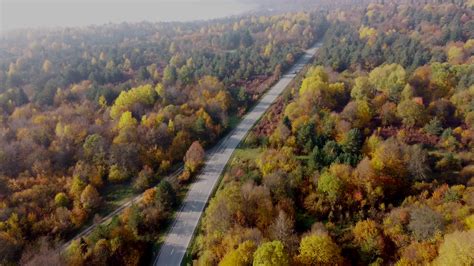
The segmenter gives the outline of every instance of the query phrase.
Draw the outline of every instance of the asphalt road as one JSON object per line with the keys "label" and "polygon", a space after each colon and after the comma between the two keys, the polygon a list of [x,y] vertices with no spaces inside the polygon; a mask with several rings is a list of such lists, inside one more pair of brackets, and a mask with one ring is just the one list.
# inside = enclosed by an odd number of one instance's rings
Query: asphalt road
{"label": "asphalt road", "polygon": [[201,172],[192,183],[179,211],[177,211],[174,222],[170,228],[155,260],[153,265],[166,266],[171,266],[180,265],[182,261],[207,202],[227,163],[235,149],[248,132],[295,77],[298,72],[302,70],[305,65],[309,63],[321,44],[319,43],[306,51],[299,59],[281,78],[274,86],[272,86],[256,106],[248,113],[235,129],[230,132],[212,151],[208,156],[205,164]]}

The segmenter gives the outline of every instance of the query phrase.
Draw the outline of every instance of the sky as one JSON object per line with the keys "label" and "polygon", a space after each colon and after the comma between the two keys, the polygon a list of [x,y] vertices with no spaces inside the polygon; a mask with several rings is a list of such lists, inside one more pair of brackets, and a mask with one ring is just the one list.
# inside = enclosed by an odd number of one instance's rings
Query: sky
{"label": "sky", "polygon": [[94,24],[129,22],[152,21],[186,21],[208,19],[240,14],[253,8],[254,6],[233,0],[112,0],[0,0],[0,33],[21,28],[30,28],[68,26],[84,26]]}

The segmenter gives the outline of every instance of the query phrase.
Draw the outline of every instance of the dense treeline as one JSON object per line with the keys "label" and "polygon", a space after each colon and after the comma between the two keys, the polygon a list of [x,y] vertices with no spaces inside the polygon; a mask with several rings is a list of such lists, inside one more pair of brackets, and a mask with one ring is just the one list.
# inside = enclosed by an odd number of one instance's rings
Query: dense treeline
{"label": "dense treeline", "polygon": [[[162,224],[175,206],[177,186],[159,181],[177,164],[185,160],[185,172],[178,178],[185,183],[200,166],[204,155],[203,147],[213,143],[264,91],[299,55],[302,51],[323,35],[328,25],[323,14],[303,12],[273,16],[253,16],[194,23],[149,23],[108,25],[45,31],[21,31],[2,38],[0,60],[0,243],[0,264],[9,264],[21,257],[22,251],[42,236],[52,243],[67,239],[88,223],[93,221],[95,214],[104,212],[119,201],[121,190],[141,192],[158,183],[159,187],[148,190],[143,202],[127,211],[106,228],[102,227],[90,237],[72,245],[68,252],[71,265],[106,262],[134,265],[142,261]],[[48,257],[49,248],[44,246],[42,255],[23,254],[24,260]]]}
{"label": "dense treeline", "polygon": [[[328,16],[331,23],[325,45],[316,61],[326,65],[310,67],[300,86],[278,102],[248,137],[232,161],[217,192],[205,212],[192,254],[196,265],[472,265],[474,261],[474,104],[473,33],[469,31],[473,22],[473,9],[452,4],[400,5],[391,2],[385,5],[371,5],[362,12],[347,10],[332,13]],[[441,34],[439,39],[420,38],[434,35],[423,28],[446,28],[459,34]],[[461,17],[461,22],[454,25],[449,22]]]}
{"label": "dense treeline", "polygon": [[[325,44],[318,62],[328,64],[336,70],[341,71],[348,69],[361,69],[369,70],[384,63],[396,63],[405,67],[409,70],[413,70],[417,67],[432,62],[448,62],[456,64],[466,62],[470,57],[472,43],[466,43],[474,34],[473,29],[472,12],[468,9],[455,5],[416,4],[404,5],[390,5],[370,4],[364,13],[351,16],[343,14],[333,18],[335,22],[328,31]],[[353,20],[358,17],[358,21]]]}

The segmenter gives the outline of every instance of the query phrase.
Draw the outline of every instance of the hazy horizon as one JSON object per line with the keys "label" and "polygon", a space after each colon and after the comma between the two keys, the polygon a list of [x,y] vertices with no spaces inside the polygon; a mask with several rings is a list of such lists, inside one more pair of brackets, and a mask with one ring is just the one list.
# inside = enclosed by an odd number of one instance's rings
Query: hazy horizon
{"label": "hazy horizon", "polygon": [[241,14],[255,8],[255,5],[241,2],[237,0],[160,0],[153,1],[149,0],[141,0],[137,1],[127,0],[114,1],[110,0],[83,1],[75,0],[64,0],[60,1],[48,0],[2,0],[0,6],[1,17],[0,26],[0,33],[18,29],[33,28],[76,27],[80,26],[99,25],[110,23],[135,22],[148,21],[153,22],[205,20]]}

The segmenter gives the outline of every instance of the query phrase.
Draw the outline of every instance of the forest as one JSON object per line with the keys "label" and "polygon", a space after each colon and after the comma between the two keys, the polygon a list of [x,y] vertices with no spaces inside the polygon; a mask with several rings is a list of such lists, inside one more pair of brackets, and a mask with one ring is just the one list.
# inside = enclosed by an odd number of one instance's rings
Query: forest
{"label": "forest", "polygon": [[[145,22],[53,29],[19,30],[0,37],[0,265],[141,265],[150,263],[170,222],[188,187],[203,165],[206,152],[237,124],[244,115],[298,58],[306,48],[318,41],[323,43],[311,66],[299,76],[259,122],[234,154],[202,218],[186,260],[190,265],[474,265],[474,2],[470,0],[399,0],[357,1],[339,0],[316,6],[310,1],[301,1],[306,11],[266,12],[205,21],[185,22]],[[143,197],[130,207],[63,249],[63,244],[132,197],[142,193]],[[183,171],[175,178],[167,177],[182,167]]]}
{"label": "forest", "polygon": [[[137,265],[148,260],[157,239],[177,206],[188,181],[196,173],[204,158],[206,148],[211,146],[236,123],[239,119],[299,56],[303,50],[322,37],[328,26],[325,16],[319,12],[301,12],[267,16],[246,16],[190,23],[127,23],[52,30],[24,30],[11,33],[0,41],[0,265],[31,264],[102,265],[106,264]],[[142,201],[128,209],[106,226],[100,226],[90,235],[74,242],[59,256],[59,246],[90,224],[95,223],[130,197],[143,192]],[[185,170],[174,180],[163,179],[184,163]]]}
{"label": "forest", "polygon": [[385,1],[357,8],[330,11],[326,17],[330,25],[323,39],[324,43],[312,65],[295,85],[284,94],[247,137],[231,159],[218,190],[206,209],[188,259],[198,265],[474,265],[474,11],[472,2],[449,1]]}

